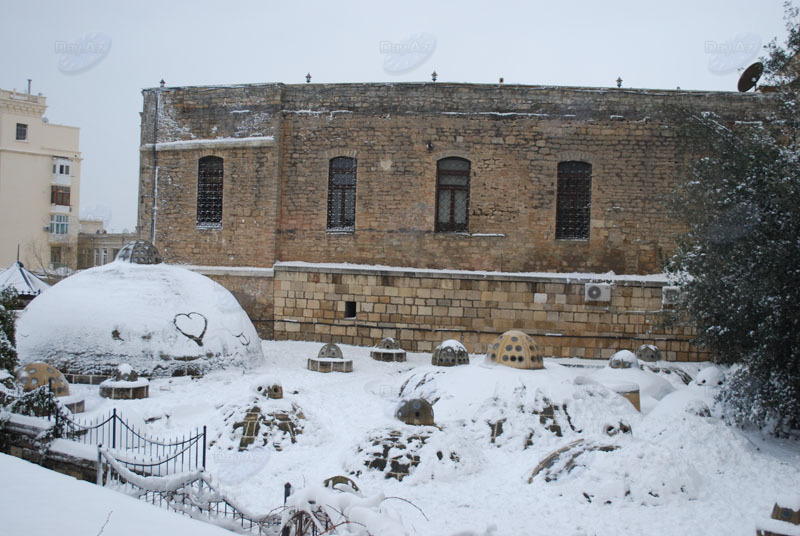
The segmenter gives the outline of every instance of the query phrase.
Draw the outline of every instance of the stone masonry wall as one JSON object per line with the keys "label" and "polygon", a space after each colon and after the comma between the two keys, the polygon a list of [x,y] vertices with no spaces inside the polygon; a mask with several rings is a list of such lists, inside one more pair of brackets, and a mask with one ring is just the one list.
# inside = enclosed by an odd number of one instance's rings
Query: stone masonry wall
{"label": "stone masonry wall", "polygon": [[[156,225],[156,244],[169,261],[222,266],[271,266],[274,261],[346,262],[454,269],[517,271],[614,271],[618,273],[652,273],[660,269],[661,260],[672,251],[677,227],[666,213],[666,198],[673,187],[677,170],[689,155],[681,152],[673,118],[685,112],[715,111],[728,121],[757,119],[764,96],[754,94],[459,84],[266,84],[223,87],[145,89],[142,134],[139,226],[146,237]],[[557,162],[579,159],[592,164],[592,206],[590,240],[554,240]],[[470,233],[434,233],[436,160],[456,155],[471,160]],[[329,233],[326,228],[328,161],[335,156],[357,157],[356,221],[354,234]],[[196,229],[196,188],[198,159],[211,154],[226,159],[222,229]],[[156,158],[159,170],[158,188],[154,183]],[[253,139],[263,140],[257,146],[247,145]]]}
{"label": "stone masonry wall", "polygon": [[[405,350],[429,352],[445,339],[454,338],[462,341],[471,353],[485,353],[488,344],[500,334],[513,328],[535,336],[547,356],[568,357],[607,358],[620,349],[635,350],[643,344],[654,344],[661,349],[666,360],[691,361],[708,359],[707,354],[691,346],[689,342],[694,333],[691,327],[680,325],[669,328],[662,326],[665,311],[661,304],[661,288],[667,283],[650,277],[636,280],[613,279],[611,302],[585,302],[583,285],[590,280],[556,276],[501,275],[321,267],[306,265],[278,264],[275,268],[274,295],[276,339],[310,340],[369,346],[377,344],[384,336],[398,339]],[[346,302],[355,302],[356,317],[345,318]]]}

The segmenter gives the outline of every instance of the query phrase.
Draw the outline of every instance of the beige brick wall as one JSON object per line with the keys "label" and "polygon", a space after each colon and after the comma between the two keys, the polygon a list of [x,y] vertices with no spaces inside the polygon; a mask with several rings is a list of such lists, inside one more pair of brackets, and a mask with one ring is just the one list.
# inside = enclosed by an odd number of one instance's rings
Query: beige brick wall
{"label": "beige brick wall", "polygon": [[[398,339],[406,350],[427,352],[447,338],[460,339],[471,353],[483,353],[496,336],[510,329],[521,330],[536,337],[547,356],[598,358],[607,358],[620,349],[636,350],[641,344],[656,344],[667,359],[673,361],[707,360],[707,354],[688,344],[694,333],[691,327],[684,325],[665,327],[661,295],[662,282],[639,280],[613,281],[611,302],[585,302],[584,281],[559,277],[505,276],[477,274],[458,274],[281,265],[275,266],[274,295],[275,338],[323,341],[370,346],[387,336]],[[345,318],[345,302],[356,302],[356,318]]]}

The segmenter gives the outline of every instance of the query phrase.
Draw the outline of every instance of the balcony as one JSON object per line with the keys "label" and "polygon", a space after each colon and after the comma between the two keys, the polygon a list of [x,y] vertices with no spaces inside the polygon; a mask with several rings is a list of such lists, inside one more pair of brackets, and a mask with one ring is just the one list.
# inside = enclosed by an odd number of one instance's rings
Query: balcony
{"label": "balcony", "polygon": [[72,179],[71,175],[66,175],[57,173],[53,173],[51,179],[51,184],[58,186],[71,186],[71,179]]}

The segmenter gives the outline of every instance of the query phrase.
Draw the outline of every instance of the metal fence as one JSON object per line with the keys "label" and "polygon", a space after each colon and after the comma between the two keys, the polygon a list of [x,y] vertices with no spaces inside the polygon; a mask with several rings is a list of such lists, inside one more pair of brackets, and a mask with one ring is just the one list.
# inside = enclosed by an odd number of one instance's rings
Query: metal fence
{"label": "metal fence", "polygon": [[166,479],[155,476],[142,476],[149,471],[140,472],[142,464],[130,464],[127,459],[119,457],[119,452],[98,447],[98,462],[97,485],[112,488],[155,505],[195,518],[210,522],[236,532],[261,536],[276,536],[281,533],[281,512],[286,507],[280,507],[262,517],[245,511],[231,502],[221,491],[217,489],[202,469],[173,475]]}
{"label": "metal fence", "polygon": [[119,457],[129,468],[140,473],[160,476],[206,468],[206,425],[187,436],[173,439],[163,439],[150,436],[137,429],[114,408],[110,414],[85,421],[67,417],[55,412],[56,428],[61,428],[63,438],[87,444],[102,446],[120,452]]}

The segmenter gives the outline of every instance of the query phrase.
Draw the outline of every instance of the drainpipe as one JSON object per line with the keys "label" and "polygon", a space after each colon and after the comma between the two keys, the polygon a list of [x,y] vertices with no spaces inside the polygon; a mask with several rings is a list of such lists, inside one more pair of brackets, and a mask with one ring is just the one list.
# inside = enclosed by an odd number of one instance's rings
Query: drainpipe
{"label": "drainpipe", "polygon": [[153,207],[151,215],[151,233],[150,240],[155,246],[156,238],[156,228],[158,204],[157,200],[158,192],[158,172],[157,139],[158,122],[160,98],[161,89],[159,88],[156,94],[156,99],[154,119],[153,142],[153,162],[154,170],[153,193]]}

